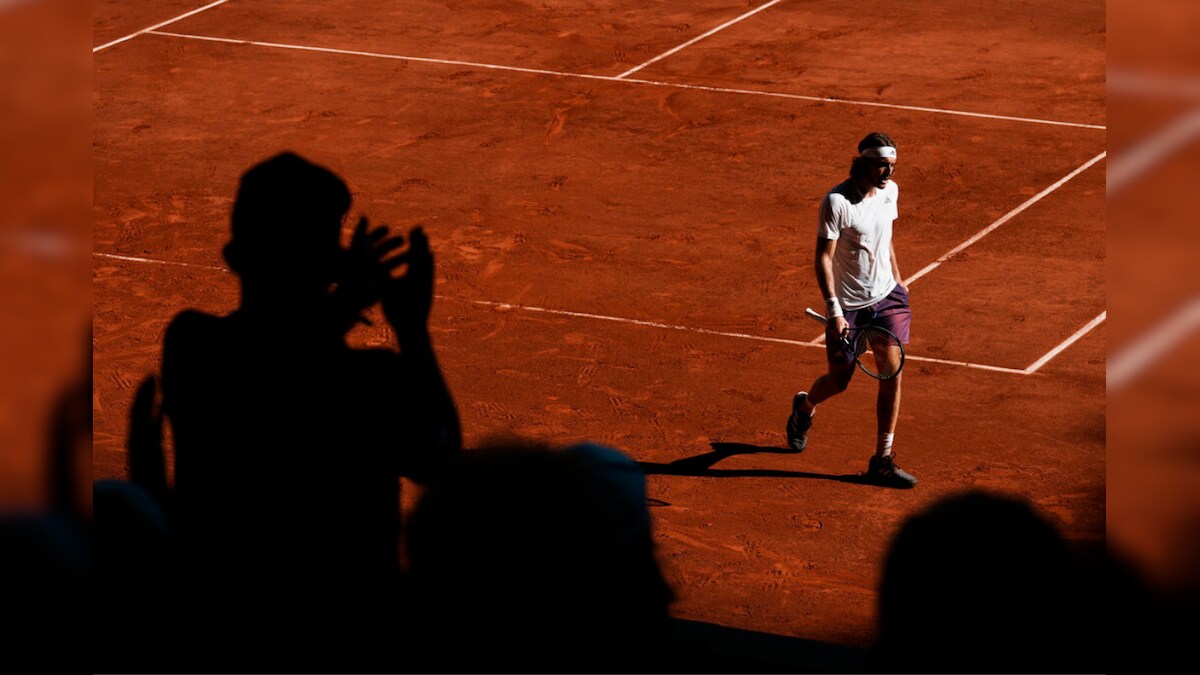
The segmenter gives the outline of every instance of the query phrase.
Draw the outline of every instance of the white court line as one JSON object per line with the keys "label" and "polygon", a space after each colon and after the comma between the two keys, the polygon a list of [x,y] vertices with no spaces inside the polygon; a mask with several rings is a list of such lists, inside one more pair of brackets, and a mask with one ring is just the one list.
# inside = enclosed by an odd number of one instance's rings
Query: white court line
{"label": "white court line", "polygon": [[988,226],[914,274],[903,282],[906,287],[916,280],[925,275],[982,238],[1045,197],[1078,175],[1106,157],[1106,152],[1102,152],[1053,184],[1029,199]]}
{"label": "white court line", "polygon": [[1153,167],[1166,159],[1168,155],[1200,136],[1200,108],[1189,111],[1174,121],[1148,139],[1140,142],[1135,146],[1116,155],[1107,172],[1106,196],[1111,198],[1114,192],[1118,191]]}
{"label": "white court line", "polygon": [[230,270],[223,267],[156,259],[128,256],[98,252],[94,252],[92,256],[119,260],[155,264],[193,268],[206,269],[224,272],[229,272]]}
{"label": "white court line", "polygon": [[1151,73],[1109,68],[1106,74],[1106,83],[1109,94],[1135,95],[1137,96],[1196,100],[1200,98],[1200,79],[1177,77],[1159,73]]}
{"label": "white court line", "polygon": [[505,309],[512,309],[540,313],[545,313],[578,318],[584,318],[683,331],[720,336],[754,340],[799,346],[821,346],[810,342],[766,337],[740,333],[726,332],[634,319],[562,310],[558,310],[532,306],[527,306],[483,300],[470,300],[471,303]]}
{"label": "white court line", "polygon": [[1101,130],[1106,130],[1105,126],[1101,125],[992,114],[918,106],[805,95],[710,86],[635,79],[620,80],[649,85],[713,92],[763,96],[788,99],[883,108],[997,120]]}
{"label": "white court line", "polygon": [[649,60],[617,76],[616,79],[622,79],[660,60],[678,52],[687,47],[776,4],[782,0],[771,0],[771,1],[754,9],[711,30]]}
{"label": "white court line", "polygon": [[1140,338],[1133,344],[1122,349],[1118,355],[1108,361],[1107,372],[1107,391],[1111,393],[1119,390],[1131,382],[1154,362],[1195,330],[1200,329],[1200,296],[1187,303],[1168,320]]}
{"label": "white court line", "polygon": [[152,30],[146,34],[185,39],[254,46],[395,60],[469,67],[571,78],[628,83],[679,89],[743,95],[752,95],[784,99],[883,108],[1016,122],[1104,130],[1106,126],[1098,125],[982,113],[927,107],[785,93],[677,83],[610,76],[575,73],[456,60],[430,58],[259,41],[226,38]]}
{"label": "white court line", "polygon": [[[352,50],[228,38],[153,30],[146,33],[160,36],[232,44],[247,45],[263,47],[384,59],[470,67],[544,75],[611,81],[618,81],[615,77],[599,75],[579,74],[532,68],[498,65],[466,61],[420,57]],[[636,82],[636,80],[620,80],[628,82]]]}
{"label": "white court line", "polygon": [[[514,310],[606,321],[703,334],[798,346],[823,348],[822,344],[818,343],[767,337],[749,334],[718,331],[651,321],[529,306],[482,300],[470,300],[440,295],[435,295],[435,299],[456,301],[508,310]],[[1031,374],[1024,370],[990,365],[906,355],[906,360],[918,361],[958,366],[1014,374],[1026,375]],[[228,272],[227,268],[146,258],[103,253],[96,252],[93,256],[133,262],[178,266]]]}
{"label": "white court line", "polygon": [[93,48],[93,54],[97,53],[107,48],[131,39],[140,35],[148,33],[181,20],[225,3],[229,0],[218,0],[207,5],[185,13],[166,21],[154,25],[105,44],[97,47]]}
{"label": "white court line", "polygon": [[1106,311],[1099,315],[1066,340],[1061,343],[1025,369],[1027,373],[1032,374],[1068,347],[1081,338],[1102,322],[1106,320]]}
{"label": "white court line", "polygon": [[[720,331],[641,320],[578,312],[481,300],[470,300],[465,302],[504,309],[509,309],[623,323],[704,334],[799,346],[824,348],[822,343],[810,341],[806,342],[746,334]],[[1024,370],[965,362],[907,355],[906,360],[929,362],[1017,374],[1030,374]]]}

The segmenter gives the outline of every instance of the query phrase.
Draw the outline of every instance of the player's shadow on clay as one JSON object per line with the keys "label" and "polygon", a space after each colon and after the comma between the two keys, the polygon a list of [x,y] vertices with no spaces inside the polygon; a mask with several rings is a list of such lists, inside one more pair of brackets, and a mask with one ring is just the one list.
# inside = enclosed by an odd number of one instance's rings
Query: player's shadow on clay
{"label": "player's shadow on clay", "polygon": [[815,479],[860,484],[869,484],[863,474],[830,474],[772,469],[717,469],[712,467],[725,458],[736,455],[763,453],[786,454],[797,454],[791,450],[774,446],[762,446],[740,443],[712,442],[710,452],[665,463],[645,462],[638,462],[646,474],[694,476],[701,477],[773,477]]}

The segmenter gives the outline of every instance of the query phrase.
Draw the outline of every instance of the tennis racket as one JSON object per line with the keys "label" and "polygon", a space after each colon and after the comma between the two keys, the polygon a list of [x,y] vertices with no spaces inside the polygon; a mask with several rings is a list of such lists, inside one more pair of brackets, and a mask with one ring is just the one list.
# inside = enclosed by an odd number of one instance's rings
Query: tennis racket
{"label": "tennis racket", "polygon": [[[879,380],[886,380],[894,378],[900,374],[905,362],[905,352],[902,344],[896,336],[886,329],[876,325],[872,325],[854,331],[853,341],[848,337],[838,336],[844,347],[852,355],[857,366],[868,375]],[[827,318],[810,308],[806,308],[806,315],[827,326]]]}

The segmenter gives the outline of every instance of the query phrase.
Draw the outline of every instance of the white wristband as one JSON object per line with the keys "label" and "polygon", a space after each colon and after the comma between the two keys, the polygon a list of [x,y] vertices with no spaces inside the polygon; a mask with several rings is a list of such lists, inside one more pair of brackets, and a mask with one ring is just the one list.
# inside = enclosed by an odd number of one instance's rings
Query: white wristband
{"label": "white wristband", "polygon": [[836,296],[827,300],[826,305],[827,303],[828,314],[830,318],[839,317],[843,316],[843,311],[840,305],[840,302]]}

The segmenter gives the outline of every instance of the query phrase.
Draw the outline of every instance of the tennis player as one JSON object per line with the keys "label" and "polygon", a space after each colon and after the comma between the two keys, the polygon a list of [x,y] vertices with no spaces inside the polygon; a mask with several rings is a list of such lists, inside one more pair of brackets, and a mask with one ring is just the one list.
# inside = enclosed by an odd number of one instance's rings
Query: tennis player
{"label": "tennis player", "polygon": [[[874,323],[890,330],[905,344],[909,343],[911,311],[906,288],[898,281],[900,277],[893,241],[893,224],[897,217],[898,186],[892,179],[896,168],[897,147],[887,134],[875,132],[864,137],[858,144],[858,156],[852,160],[849,178],[830,190],[821,201],[815,259],[816,278],[825,302],[827,372],[817,378],[808,390],[796,393],[785,431],[790,448],[799,453],[806,448],[816,406],[846,389],[856,369],[853,354],[843,347],[842,337],[853,337],[853,332]],[[908,489],[917,483],[917,478],[896,466],[893,447],[900,402],[902,372],[893,378],[879,380],[876,408],[878,439],[866,476],[872,483]]]}

